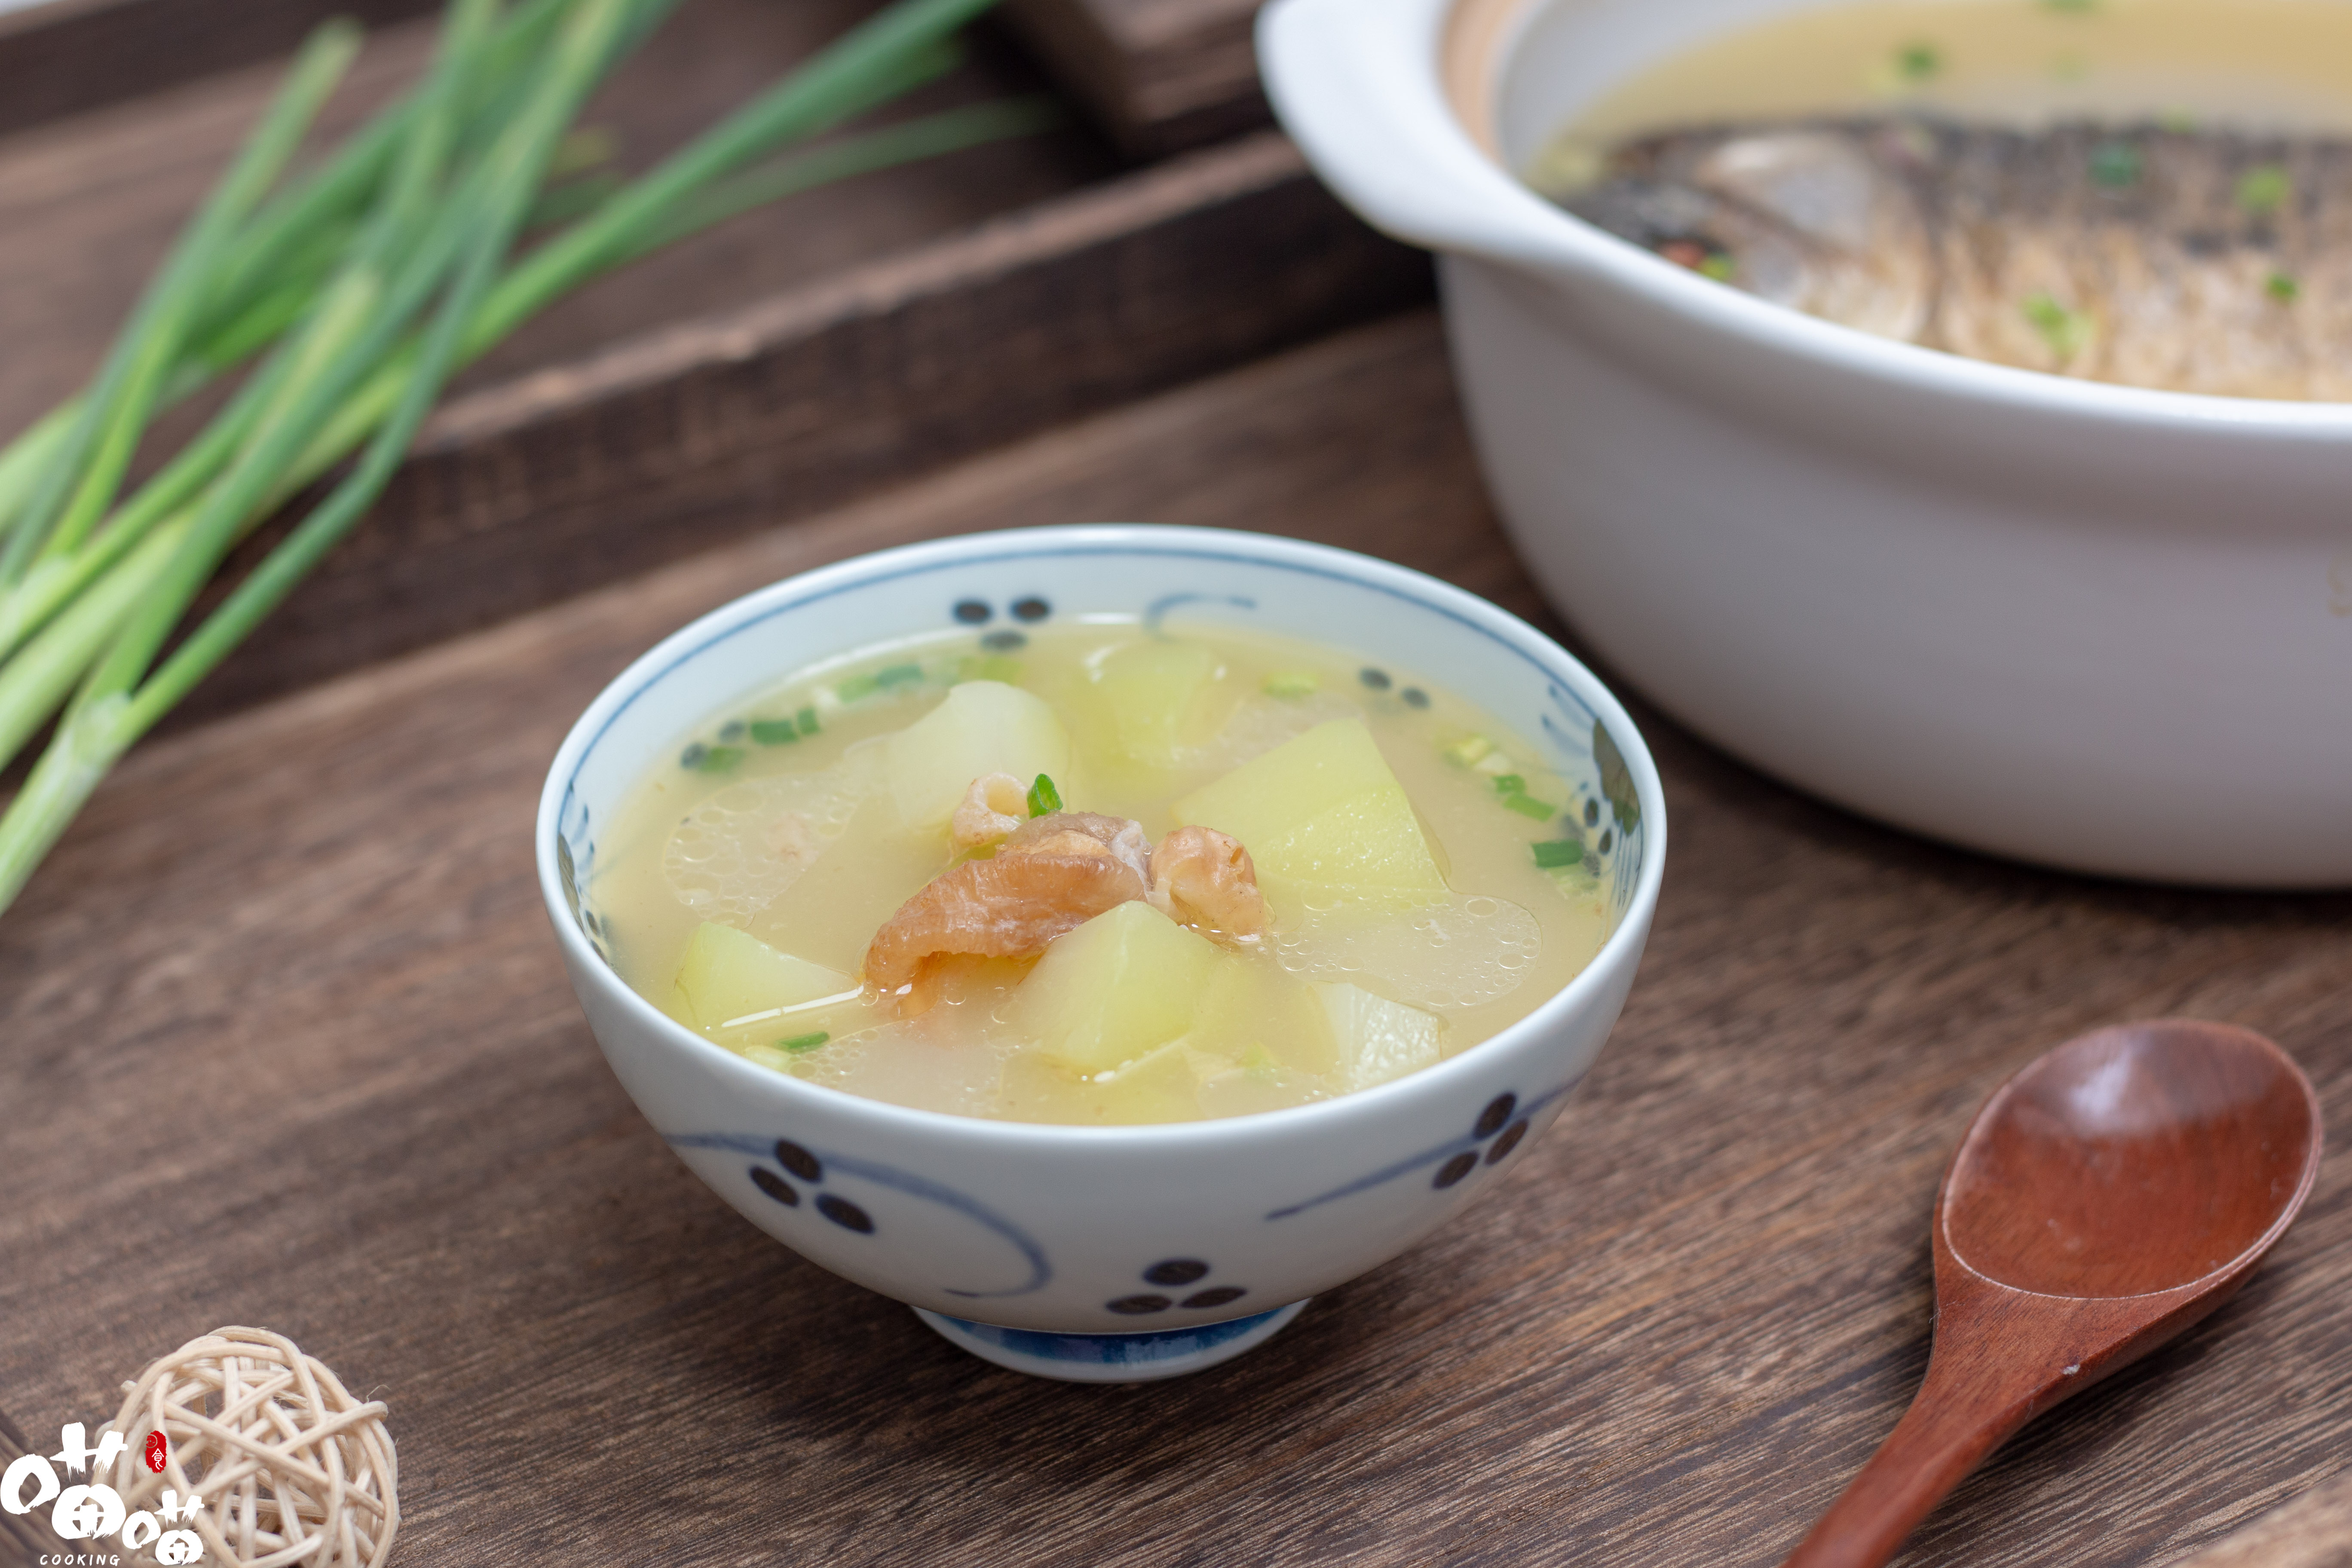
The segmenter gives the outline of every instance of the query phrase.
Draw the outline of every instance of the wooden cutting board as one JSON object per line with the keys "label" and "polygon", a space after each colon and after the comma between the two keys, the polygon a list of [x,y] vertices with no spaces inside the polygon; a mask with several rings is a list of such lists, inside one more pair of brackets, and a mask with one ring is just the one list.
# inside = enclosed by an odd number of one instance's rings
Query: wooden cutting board
{"label": "wooden cutting board", "polygon": [[1113,138],[1132,153],[1150,157],[1203,144],[1267,122],[1272,114],[1259,83],[1252,32],[1260,0],[1005,0],[1005,15],[1070,91],[1087,104]]}
{"label": "wooden cutting board", "polygon": [[[2352,1125],[2352,899],[2168,892],[2045,874],[1923,844],[1794,796],[1634,705],[1664,774],[1673,843],[1654,935],[1622,1026],[1558,1125],[1443,1236],[1315,1302],[1282,1336],[1228,1366],[1168,1384],[1097,1389],[1030,1381],[953,1352],[905,1310],[811,1268],[743,1222],[682,1169],[612,1081],[566,988],[530,864],[535,793],[560,734],[610,674],[691,615],[782,574],[885,544],[975,528],[1123,517],[1268,529],[1365,550],[1435,573],[1551,625],[1486,509],[1433,318],[1414,314],[1052,432],[933,478],[142,749],[107,784],[0,933],[0,1405],[28,1436],[101,1415],[145,1360],[225,1322],[278,1327],[391,1405],[408,1520],[395,1563],[1658,1564],[1772,1563],[1892,1425],[1924,1365],[1930,1327],[1926,1222],[1942,1161],[1979,1101],[2004,1075],[2059,1039],[2112,1019],[2176,1012],[2234,1020],[2271,1033],[2309,1070],[2336,1126]],[[2067,1568],[2175,1562],[2340,1468],[2352,1406],[2352,1161],[2337,1146],[2300,1222],[2240,1297],[2190,1336],[2032,1427],[1927,1525],[1906,1563]]]}

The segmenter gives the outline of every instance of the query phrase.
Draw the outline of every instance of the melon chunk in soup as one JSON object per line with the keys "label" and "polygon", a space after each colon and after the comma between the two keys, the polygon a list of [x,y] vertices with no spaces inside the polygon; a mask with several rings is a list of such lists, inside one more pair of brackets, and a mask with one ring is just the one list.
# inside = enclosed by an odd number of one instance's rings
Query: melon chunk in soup
{"label": "melon chunk in soup", "polygon": [[1199,642],[1150,639],[1117,649],[1097,665],[1092,679],[1123,751],[1135,760],[1160,766],[1172,765],[1184,749],[1203,744],[1212,738],[1218,719],[1216,691],[1221,662],[1212,648]]}
{"label": "melon chunk in soup", "polygon": [[1441,1020],[1429,1013],[1385,999],[1348,983],[1327,983],[1315,985],[1339,1045],[1347,1088],[1352,1090],[1372,1087],[1436,1063],[1441,1058]]}
{"label": "melon chunk in soup", "polygon": [[1328,1075],[1339,1063],[1329,1016],[1313,986],[1254,953],[1222,953],[1201,994],[1189,1039],[1202,1050],[1219,1053],[1235,1063],[1257,1051],[1277,1065],[1311,1077]]}
{"label": "melon chunk in soup", "polygon": [[1213,827],[1243,842],[1254,859],[1260,881],[1278,914],[1295,917],[1302,906],[1346,902],[1394,910],[1443,900],[1449,893],[1410,801],[1362,720],[1344,719],[1326,722],[1255,759],[1173,804],[1176,821]]}
{"label": "melon chunk in soup", "polygon": [[885,762],[889,784],[906,825],[920,828],[946,824],[975,779],[1000,773],[1025,781],[1044,773],[1063,780],[1069,771],[1069,739],[1053,708],[1033,693],[993,680],[974,680],[953,686],[936,709],[887,741]]}
{"label": "melon chunk in soup", "polygon": [[706,921],[690,938],[677,977],[677,988],[691,1023],[705,1030],[718,1029],[731,1021],[856,991],[856,983],[849,977],[780,951],[735,928]]}
{"label": "melon chunk in soup", "polygon": [[1010,1010],[1010,1023],[1037,1042],[1043,1053],[1072,1070],[1088,1074],[1118,1069],[1182,1035],[1191,1027],[1198,997],[1220,955],[1213,944],[1139,900],[1123,903],[1055,940],[1018,991]]}

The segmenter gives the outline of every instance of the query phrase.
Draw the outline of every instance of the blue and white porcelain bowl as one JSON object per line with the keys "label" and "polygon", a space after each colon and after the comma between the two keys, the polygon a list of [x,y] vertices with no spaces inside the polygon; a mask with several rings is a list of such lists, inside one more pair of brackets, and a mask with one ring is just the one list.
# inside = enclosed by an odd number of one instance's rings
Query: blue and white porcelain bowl
{"label": "blue and white porcelain bowl", "polygon": [[[535,836],[542,889],[576,992],[601,1047],[627,1092],[692,1170],[754,1224],[822,1267],[913,1307],[950,1339],[1005,1366],[1083,1380],[1137,1380],[1198,1369],[1255,1344],[1288,1321],[1292,1305],[1387,1261],[1450,1221],[1550,1123],[1602,1046],[1629,990],[1654,911],[1665,841],[1662,793],[1650,754],[1622,707],[1590,672],[1536,629],[1474,595],[1382,561],[1295,541],[1220,531],[1122,525],[1034,529],[946,540],[846,561],[771,586],[701,618],[641,658],[598,697],[566,738],[545,784]],[[606,961],[597,900],[597,837],[657,760],[674,755],[693,723],[815,661],[853,648],[965,625],[1003,640],[1038,619],[1174,611],[1192,624],[1231,623],[1309,639],[1469,695],[1537,744],[1598,816],[1613,931],[1589,967],[1519,1024],[1441,1064],[1380,1087],[1305,1107],[1225,1120],[1112,1129],[1014,1123],[906,1109],[796,1080],[736,1056],[672,1021],[628,988]]]}

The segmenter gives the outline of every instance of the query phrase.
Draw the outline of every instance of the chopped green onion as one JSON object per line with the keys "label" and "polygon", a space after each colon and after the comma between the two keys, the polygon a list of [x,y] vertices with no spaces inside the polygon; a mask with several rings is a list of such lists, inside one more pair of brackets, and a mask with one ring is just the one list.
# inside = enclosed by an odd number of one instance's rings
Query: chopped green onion
{"label": "chopped green onion", "polygon": [[2273,214],[2287,204],[2293,195],[2292,178],[2284,165],[2273,163],[2257,166],[2242,176],[2235,186],[2235,198],[2238,205],[2248,214],[2259,216]]}
{"label": "chopped green onion", "polygon": [[1289,700],[1299,700],[1312,695],[1319,689],[1320,677],[1312,671],[1277,673],[1268,676],[1263,683],[1262,689],[1266,696]]}
{"label": "chopped green onion", "polygon": [[795,717],[802,736],[814,735],[819,731],[818,710],[813,706],[803,706]]}
{"label": "chopped green onion", "polygon": [[1696,269],[1701,275],[1717,282],[1730,283],[1736,276],[1738,268],[1736,259],[1727,252],[1717,251],[1709,254],[1700,262]]}
{"label": "chopped green onion", "polygon": [[835,697],[845,706],[859,700],[878,689],[879,684],[876,677],[869,673],[861,673],[848,678],[835,688]]}
{"label": "chopped green onion", "polygon": [[1007,656],[990,654],[961,657],[958,660],[955,678],[957,681],[982,679],[996,681],[1006,684],[1017,684],[1022,669],[1021,661]]}
{"label": "chopped green onion", "polygon": [[922,671],[919,664],[904,664],[887,668],[876,673],[872,678],[876,686],[885,689],[921,679]]}
{"label": "chopped green onion", "polygon": [[2121,189],[2137,184],[2142,176],[2144,164],[2140,151],[2128,142],[2112,141],[2103,142],[2093,149],[2088,161],[2088,175],[2095,184],[2105,189]]}
{"label": "chopped green onion", "polygon": [[826,1044],[830,1038],[829,1032],[818,1031],[781,1039],[775,1042],[776,1048],[797,1054],[808,1052]]}
{"label": "chopped green onion", "polygon": [[1053,781],[1046,774],[1039,773],[1027,795],[1027,805],[1031,818],[1046,816],[1063,809],[1063,801]]}
{"label": "chopped green onion", "polygon": [[1557,869],[1580,865],[1586,855],[1585,846],[1580,840],[1567,839],[1535,843],[1531,847],[1536,866],[1542,869]]}
{"label": "chopped green onion", "polygon": [[1444,748],[1441,754],[1448,761],[1465,767],[1475,765],[1494,751],[1494,743],[1483,735],[1474,734]]}
{"label": "chopped green onion", "polygon": [[2265,282],[2265,291],[2270,298],[2281,303],[2294,303],[2300,296],[2300,281],[2293,275],[2281,271],[2273,271]]}
{"label": "chopped green onion", "polygon": [[712,745],[697,748],[700,753],[689,765],[696,771],[709,773],[721,773],[730,770],[742,761],[745,754],[741,748],[729,745]]}
{"label": "chopped green onion", "polygon": [[1514,773],[1496,775],[1491,781],[1497,795],[1507,796],[1525,794],[1527,785],[1523,776]]}
{"label": "chopped green onion", "polygon": [[2072,360],[2088,347],[2095,333],[2095,323],[2088,314],[2069,309],[2049,293],[2043,292],[2032,295],[2021,304],[2026,321],[2038,331],[2053,354],[2063,362]]}
{"label": "chopped green onion", "polygon": [[2079,16],[2095,14],[2100,7],[2101,0],[2042,0],[2042,8],[2054,13]]}
{"label": "chopped green onion", "polygon": [[1514,794],[1506,797],[1503,802],[1507,808],[1537,821],[1549,821],[1559,813],[1559,808],[1522,794]]}
{"label": "chopped green onion", "polygon": [[750,733],[754,742],[762,745],[772,745],[793,742],[800,738],[799,727],[793,719],[776,720],[754,720],[749,725]]}
{"label": "chopped green onion", "polygon": [[1919,83],[1932,79],[1940,73],[1943,64],[1940,49],[1932,43],[1919,42],[1905,46],[1897,50],[1895,57],[1895,68],[1901,78],[1907,82]]}

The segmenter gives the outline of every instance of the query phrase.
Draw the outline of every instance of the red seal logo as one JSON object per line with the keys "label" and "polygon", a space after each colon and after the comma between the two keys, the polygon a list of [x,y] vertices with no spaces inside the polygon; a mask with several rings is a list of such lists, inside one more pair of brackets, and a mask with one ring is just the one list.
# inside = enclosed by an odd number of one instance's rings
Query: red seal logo
{"label": "red seal logo", "polygon": [[165,1468],[167,1451],[167,1440],[162,1431],[152,1431],[147,1437],[144,1447],[145,1462],[152,1472],[161,1474]]}

